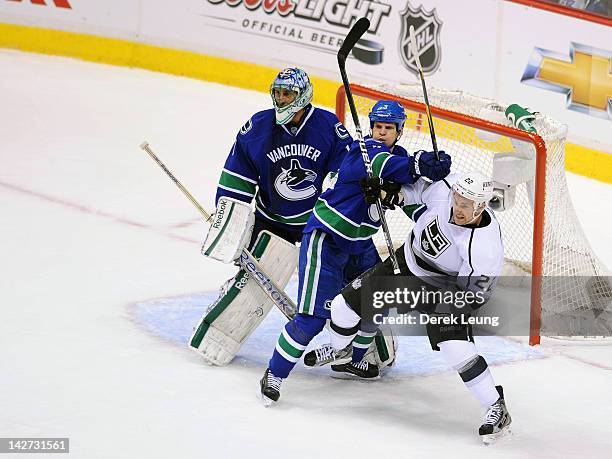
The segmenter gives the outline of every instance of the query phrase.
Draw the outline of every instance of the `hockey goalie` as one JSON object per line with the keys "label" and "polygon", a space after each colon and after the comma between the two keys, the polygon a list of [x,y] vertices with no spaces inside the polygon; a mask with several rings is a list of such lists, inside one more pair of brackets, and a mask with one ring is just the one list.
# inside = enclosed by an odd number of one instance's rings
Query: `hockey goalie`
{"label": "hockey goalie", "polygon": [[[273,108],[255,113],[239,131],[222,170],[216,193],[216,211],[202,250],[205,256],[227,263],[237,260],[243,248],[247,248],[259,262],[261,269],[283,290],[297,266],[298,248],[294,245],[302,239],[302,231],[322,190],[325,178],[338,169],[353,139],[333,113],[312,106],[313,87],[306,73],[299,68],[288,68],[278,74],[270,88]],[[190,340],[190,347],[200,353],[209,364],[226,365],[233,359],[243,343],[274,306],[261,287],[243,268],[224,285],[217,300],[206,309]],[[394,344],[383,351],[384,361],[388,363],[393,361]]]}

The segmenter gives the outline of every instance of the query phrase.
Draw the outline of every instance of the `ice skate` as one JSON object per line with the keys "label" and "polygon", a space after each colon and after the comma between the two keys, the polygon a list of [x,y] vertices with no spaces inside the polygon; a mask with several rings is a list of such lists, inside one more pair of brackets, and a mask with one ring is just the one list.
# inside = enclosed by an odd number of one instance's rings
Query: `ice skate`
{"label": "ice skate", "polygon": [[280,397],[280,389],[282,382],[282,378],[275,376],[268,367],[265,372],[260,382],[260,396],[264,406],[268,407],[278,401]]}
{"label": "ice skate", "polygon": [[350,362],[343,364],[331,366],[332,372],[332,377],[342,379],[359,379],[370,380],[379,378],[379,367],[363,360],[358,363]]}
{"label": "ice skate", "polygon": [[479,432],[485,445],[491,444],[497,441],[501,438],[511,433],[509,426],[512,422],[511,417],[506,407],[503,392],[502,386],[495,386],[500,396],[500,397],[494,404],[490,406],[485,416],[483,424],[479,427]]}
{"label": "ice skate", "polygon": [[334,362],[332,363],[340,364],[348,362],[352,354],[352,344],[350,344],[342,350],[336,351],[329,343],[305,354],[304,359],[304,364],[309,367],[314,367],[321,366]]}

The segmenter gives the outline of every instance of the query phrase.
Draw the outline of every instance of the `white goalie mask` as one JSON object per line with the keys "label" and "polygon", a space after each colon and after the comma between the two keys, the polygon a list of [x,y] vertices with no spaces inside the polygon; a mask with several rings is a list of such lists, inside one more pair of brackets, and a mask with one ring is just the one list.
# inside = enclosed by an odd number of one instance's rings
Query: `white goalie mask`
{"label": "white goalie mask", "polygon": [[482,206],[483,203],[488,203],[493,196],[493,182],[478,172],[469,172],[462,175],[452,187],[452,190],[461,196],[472,201],[473,203],[473,217],[474,219],[478,217],[485,206]]}
{"label": "white goalie mask", "polygon": [[[273,82],[270,88],[270,92],[274,106],[277,124],[283,125],[288,123],[298,111],[306,107],[312,101],[313,95],[313,87],[308,76],[304,70],[297,68],[287,68],[279,73]],[[295,99],[290,103],[280,108],[274,95],[274,89],[287,89],[296,93]]]}

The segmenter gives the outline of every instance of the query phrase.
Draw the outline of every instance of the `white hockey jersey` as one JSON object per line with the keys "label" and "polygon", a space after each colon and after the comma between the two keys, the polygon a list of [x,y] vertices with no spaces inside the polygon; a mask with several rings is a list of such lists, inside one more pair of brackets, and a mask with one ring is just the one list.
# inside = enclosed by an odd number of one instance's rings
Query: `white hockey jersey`
{"label": "white hockey jersey", "polygon": [[421,178],[415,184],[402,186],[405,212],[415,221],[415,226],[407,238],[404,248],[407,266],[412,273],[433,285],[448,284],[449,280],[455,281],[462,290],[486,292],[488,299],[502,270],[504,259],[504,253],[500,227],[494,213],[488,208],[484,210],[482,220],[478,226],[472,225],[460,226],[452,222],[452,184],[459,178],[459,174],[452,174],[442,181],[430,183]]}

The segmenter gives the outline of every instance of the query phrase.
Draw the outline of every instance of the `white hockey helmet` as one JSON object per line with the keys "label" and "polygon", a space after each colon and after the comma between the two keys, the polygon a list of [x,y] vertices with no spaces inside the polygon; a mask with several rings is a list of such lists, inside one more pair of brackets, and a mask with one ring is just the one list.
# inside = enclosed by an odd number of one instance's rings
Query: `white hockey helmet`
{"label": "white hockey helmet", "polygon": [[461,196],[470,200],[473,201],[475,211],[484,203],[488,203],[493,196],[493,182],[480,173],[473,171],[461,175],[455,184],[453,184],[452,189]]}
{"label": "white hockey helmet", "polygon": [[[279,73],[271,84],[270,91],[276,115],[276,124],[283,125],[291,121],[296,113],[311,103],[313,96],[313,87],[306,72],[299,68],[286,68]],[[294,101],[283,107],[278,106],[274,93],[274,89],[287,89],[296,93],[296,97]]]}

